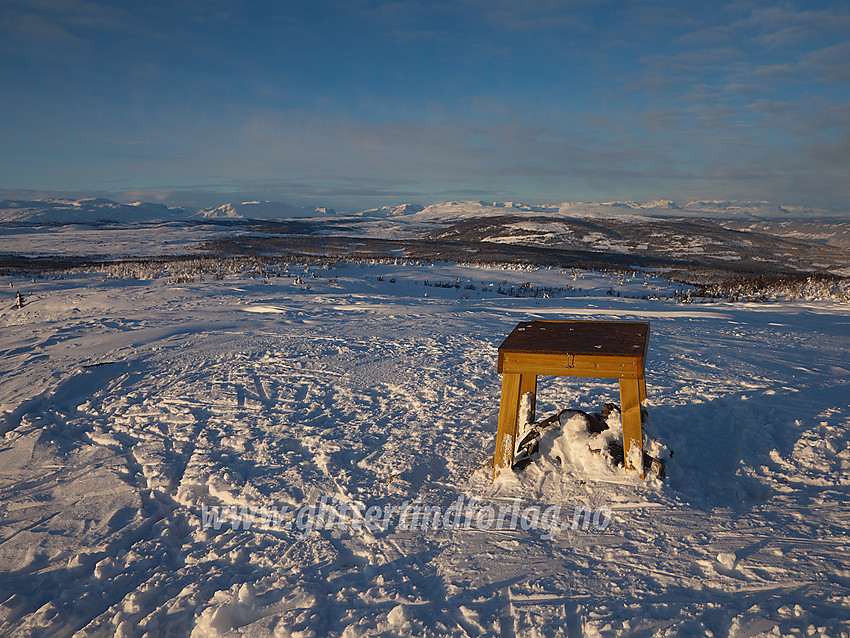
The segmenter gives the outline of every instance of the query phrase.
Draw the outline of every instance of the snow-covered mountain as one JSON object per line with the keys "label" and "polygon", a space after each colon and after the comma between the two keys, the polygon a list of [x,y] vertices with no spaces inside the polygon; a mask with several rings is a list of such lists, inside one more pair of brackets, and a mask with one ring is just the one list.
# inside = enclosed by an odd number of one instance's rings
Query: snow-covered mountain
{"label": "snow-covered mountain", "polygon": [[[551,216],[555,218],[635,218],[682,217],[730,220],[754,220],[775,221],[835,217],[835,213],[811,208],[786,206],[764,201],[694,201],[681,205],[669,200],[660,200],[641,203],[630,201],[590,202],[568,202],[552,204],[532,204],[516,202],[491,202],[470,200],[432,203],[426,206],[410,203],[374,208],[352,214],[366,219],[379,218],[431,223],[454,222],[469,219],[506,215]],[[268,201],[229,202],[195,211],[188,209],[147,202],[121,203],[105,198],[79,199],[0,200],[0,223],[46,223],[50,224],[115,222],[124,223],[202,219],[219,220],[272,220],[337,216],[337,212],[327,207],[309,208],[292,206],[285,203]]]}
{"label": "snow-covered mountain", "polygon": [[253,201],[237,203],[230,202],[214,207],[205,208],[198,211],[179,207],[170,207],[163,204],[146,202],[122,203],[104,198],[77,199],[0,200],[0,223],[44,224],[92,224],[105,222],[122,223],[141,223],[159,221],[176,221],[198,219],[260,219],[264,220],[332,216],[337,214],[332,208],[300,208],[277,202],[265,201]]}
{"label": "snow-covered mountain", "polygon": [[312,209],[308,208],[294,207],[283,203],[267,201],[251,201],[239,203],[226,203],[217,207],[206,208],[197,212],[195,216],[204,218],[225,219],[262,219],[266,220],[291,218],[320,217],[336,214],[334,210],[324,207]]}
{"label": "snow-covered mountain", "polygon": [[0,200],[0,223],[46,223],[50,224],[116,222],[131,223],[153,221],[165,221],[185,218],[192,213],[184,209],[151,202],[120,203],[104,198],[88,198],[79,200],[65,199],[13,200]]}
{"label": "snow-covered mountain", "polygon": [[766,201],[693,201],[684,205],[681,210],[688,214],[693,214],[706,217],[718,217],[730,219],[736,218],[741,219],[786,219],[796,217],[807,217],[823,215],[824,211],[803,207],[788,207]]}
{"label": "snow-covered mountain", "polygon": [[415,204],[404,204],[397,206],[384,206],[362,211],[361,215],[365,217],[376,217],[380,218],[397,217],[401,217],[422,212],[425,207]]}
{"label": "snow-covered mountain", "polygon": [[478,217],[504,215],[551,215],[555,217],[637,218],[674,217],[704,218],[729,220],[736,219],[777,220],[830,217],[829,211],[800,207],[788,207],[769,202],[729,201],[692,201],[681,206],[671,200],[659,200],[643,203],[628,201],[593,202],[566,202],[558,204],[535,205],[511,202],[499,203],[490,203],[479,201],[457,201],[431,204],[415,214],[419,219],[456,221]]}

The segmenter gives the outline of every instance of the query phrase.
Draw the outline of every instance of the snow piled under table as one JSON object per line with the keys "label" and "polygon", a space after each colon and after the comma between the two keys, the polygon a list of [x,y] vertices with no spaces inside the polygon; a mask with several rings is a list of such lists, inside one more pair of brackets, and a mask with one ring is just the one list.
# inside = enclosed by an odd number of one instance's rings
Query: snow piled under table
{"label": "snow piled under table", "polygon": [[[64,279],[1,278],[10,295],[0,311],[0,352],[3,358],[0,410],[0,634],[17,636],[283,636],[439,635],[454,636],[850,636],[849,379],[850,323],[846,305],[832,303],[690,304],[610,297],[603,292],[623,277],[542,270],[376,264],[293,269],[290,277],[248,279],[240,276],[178,284],[165,279],[117,280],[94,274],[65,275]],[[556,440],[528,468],[492,485],[490,469],[499,405],[496,349],[517,321],[534,318],[649,320],[652,326],[646,375],[653,435],[673,452],[666,480],[638,481],[589,452]],[[598,411],[606,401],[618,402],[616,381],[542,377],[538,416],[569,408]],[[584,285],[584,293],[553,298],[513,298],[493,291],[529,282],[539,286]],[[340,525],[308,524],[309,507],[324,503],[342,516]],[[487,511],[539,513],[540,518],[489,527]],[[436,514],[425,524],[403,524],[397,510],[407,504]],[[284,511],[280,518],[254,518],[248,530],[242,515]],[[387,514],[370,526],[351,512]],[[659,282],[633,281],[636,295]],[[26,306],[14,309],[15,290],[24,292]]]}

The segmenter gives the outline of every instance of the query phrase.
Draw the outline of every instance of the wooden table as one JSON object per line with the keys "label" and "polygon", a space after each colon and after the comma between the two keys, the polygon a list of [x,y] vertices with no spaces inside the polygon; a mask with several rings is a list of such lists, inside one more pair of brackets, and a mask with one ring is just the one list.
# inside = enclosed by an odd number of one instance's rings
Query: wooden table
{"label": "wooden table", "polygon": [[619,379],[625,470],[636,470],[643,479],[643,444],[640,407],[646,398],[644,365],[648,346],[649,322],[534,320],[518,324],[498,349],[498,373],[503,374],[494,466],[494,481],[504,468],[512,468],[515,451],[517,422],[521,396],[532,392],[531,417],[533,422],[538,375],[549,375]]}

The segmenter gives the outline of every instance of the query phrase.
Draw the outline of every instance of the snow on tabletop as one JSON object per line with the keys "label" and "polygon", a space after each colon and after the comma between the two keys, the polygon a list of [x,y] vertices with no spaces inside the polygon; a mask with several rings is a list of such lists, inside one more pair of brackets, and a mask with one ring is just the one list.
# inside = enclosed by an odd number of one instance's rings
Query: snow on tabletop
{"label": "snow on tabletop", "polygon": [[[571,273],[597,288],[545,298],[499,296],[498,286],[553,285],[575,278],[558,270],[351,264],[332,269],[280,266],[280,277],[264,278],[233,271],[201,279],[154,275],[136,280],[79,272],[56,278],[4,277],[0,327],[3,373],[0,388],[0,634],[15,636],[508,636],[848,636],[850,612],[848,510],[850,416],[847,357],[850,341],[847,306],[832,302],[685,304],[605,296],[613,278],[601,273]],[[608,431],[592,436],[571,416],[542,438],[538,458],[524,469],[491,482],[500,387],[495,349],[518,321],[535,318],[642,320],[653,323],[646,371],[649,405],[646,451],[657,456],[669,450],[666,479],[639,481],[592,449],[621,435],[612,419]],[[540,377],[536,419],[570,408],[591,412],[619,399],[616,381]],[[16,309],[14,291],[21,290],[26,304]]]}

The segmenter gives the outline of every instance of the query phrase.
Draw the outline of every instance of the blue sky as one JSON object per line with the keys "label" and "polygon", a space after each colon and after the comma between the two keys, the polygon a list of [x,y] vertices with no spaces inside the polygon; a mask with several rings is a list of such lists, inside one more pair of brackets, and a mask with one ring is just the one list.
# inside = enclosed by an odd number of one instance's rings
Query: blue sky
{"label": "blue sky", "polygon": [[456,0],[227,2],[220,0],[191,0],[103,2],[96,0],[3,0],[0,4],[0,195],[25,191],[106,196],[197,205],[256,198],[350,210],[391,203],[478,199],[537,202],[635,200],[749,199],[850,211],[850,2],[614,2],[570,0]]}

